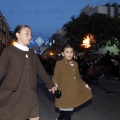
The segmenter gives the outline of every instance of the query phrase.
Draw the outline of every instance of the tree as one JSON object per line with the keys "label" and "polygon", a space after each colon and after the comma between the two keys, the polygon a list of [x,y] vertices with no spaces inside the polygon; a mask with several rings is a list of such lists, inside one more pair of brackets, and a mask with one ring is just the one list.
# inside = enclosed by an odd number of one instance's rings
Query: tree
{"label": "tree", "polygon": [[83,38],[87,33],[88,35],[89,30],[90,32],[89,25],[89,17],[91,17],[86,14],[85,13],[81,14],[81,15],[77,17],[73,16],[71,17],[71,21],[67,22],[69,23],[64,24],[63,28],[66,32],[66,37],[71,44],[72,42],[75,47],[77,51],[78,50],[80,49],[80,45],[82,42]]}
{"label": "tree", "polygon": [[120,50],[120,14],[117,15],[117,16],[113,18],[113,22],[111,32],[112,35],[111,40],[111,44],[115,44]]}
{"label": "tree", "polygon": [[92,15],[90,19],[92,19],[90,21],[91,31],[91,35],[92,33],[94,37],[96,42],[96,48],[99,48],[107,45],[105,44],[110,40],[111,36],[110,32],[111,28],[112,19],[103,14],[97,13],[96,13]]}
{"label": "tree", "polygon": [[66,37],[70,39],[71,42],[75,41],[73,40],[78,40],[79,38],[79,40],[83,38],[83,36],[89,32],[89,16],[86,14],[84,13],[79,16],[80,17],[75,18],[75,16],[73,16],[71,17],[71,21],[67,22],[69,23],[64,24],[63,28],[66,32]]}
{"label": "tree", "polygon": [[92,14],[94,15],[88,16],[87,14],[83,13],[76,17],[74,16],[72,16],[70,21],[68,23],[64,24],[63,28],[66,32],[66,38],[67,38],[69,42],[73,43],[75,45],[76,49],[79,49],[79,46],[82,42],[84,37],[88,34],[92,34],[94,36],[95,40],[95,45],[97,49],[101,47],[103,47],[107,45],[111,46],[115,44],[117,45],[120,50],[120,15],[114,18],[111,18],[103,14],[97,13]]}

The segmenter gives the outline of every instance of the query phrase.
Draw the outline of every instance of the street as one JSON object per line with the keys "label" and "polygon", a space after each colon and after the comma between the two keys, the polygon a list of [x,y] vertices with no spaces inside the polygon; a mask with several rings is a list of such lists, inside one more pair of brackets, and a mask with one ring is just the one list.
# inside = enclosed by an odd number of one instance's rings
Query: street
{"label": "street", "polygon": [[[114,80],[115,79],[107,80],[103,79],[105,78],[100,78],[99,80],[99,84],[97,85],[93,83],[91,84],[89,84],[92,89],[93,97],[92,101],[89,101],[83,105],[79,108],[75,110],[74,114],[72,116],[72,120],[120,120],[119,113],[120,115],[120,81]],[[54,95],[53,95],[50,93],[49,93],[44,84],[42,80],[41,81],[39,77],[38,82],[38,88],[37,93],[38,91],[38,96],[40,103],[40,120],[56,120],[59,114],[58,113],[55,109],[54,102]]]}

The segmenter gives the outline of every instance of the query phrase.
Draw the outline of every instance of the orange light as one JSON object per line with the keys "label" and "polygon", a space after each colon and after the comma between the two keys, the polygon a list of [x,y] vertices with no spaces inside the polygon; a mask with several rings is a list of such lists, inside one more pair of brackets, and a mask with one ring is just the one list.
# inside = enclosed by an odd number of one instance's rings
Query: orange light
{"label": "orange light", "polygon": [[84,36],[83,42],[81,46],[85,47],[83,48],[87,48],[91,47],[90,43],[94,41],[94,38],[92,34],[88,34],[88,36],[87,34],[85,38]]}
{"label": "orange light", "polygon": [[13,46],[15,45],[13,44],[17,41],[13,40],[12,40],[10,44]]}
{"label": "orange light", "polygon": [[51,57],[53,54],[51,51],[50,53]]}
{"label": "orange light", "polygon": [[83,44],[83,45],[85,48],[89,48],[91,45],[90,44],[90,39],[88,35],[85,39],[84,37]]}

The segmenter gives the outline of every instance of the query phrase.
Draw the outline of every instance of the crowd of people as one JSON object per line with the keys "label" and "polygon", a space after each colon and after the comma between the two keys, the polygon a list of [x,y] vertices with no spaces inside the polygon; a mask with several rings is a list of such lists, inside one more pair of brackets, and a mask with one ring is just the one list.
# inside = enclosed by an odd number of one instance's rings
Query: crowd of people
{"label": "crowd of people", "polygon": [[[79,71],[82,76],[97,77],[99,78],[100,77],[105,77],[108,81],[110,78],[111,77],[117,80],[120,80],[120,52],[118,52],[118,55],[116,55],[110,54],[110,51],[106,51],[106,53],[104,54],[88,54],[87,57],[83,56],[79,56],[74,60],[77,61],[79,67]],[[59,60],[57,56],[51,56],[46,59],[47,58],[40,58],[41,61],[47,72],[53,75],[56,62]]]}
{"label": "crowd of people", "polygon": [[119,80],[120,76],[120,52],[118,52],[118,55],[112,55],[111,56],[110,51],[107,51],[105,54],[95,55],[94,54],[89,56],[88,55],[86,59],[83,58],[85,57],[79,57],[77,60],[77,61],[79,65],[79,69],[81,74],[87,76],[105,77],[108,80],[112,77],[116,79],[117,80]]}

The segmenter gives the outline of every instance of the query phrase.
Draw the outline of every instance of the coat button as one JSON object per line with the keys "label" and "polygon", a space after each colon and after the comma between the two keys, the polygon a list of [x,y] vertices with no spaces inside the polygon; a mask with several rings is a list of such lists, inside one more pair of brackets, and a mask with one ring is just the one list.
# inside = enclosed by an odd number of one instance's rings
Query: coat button
{"label": "coat button", "polygon": [[73,78],[76,79],[76,77]]}

